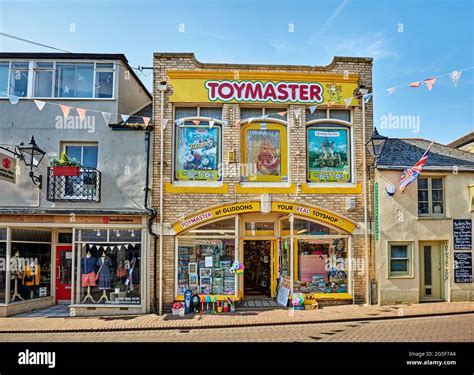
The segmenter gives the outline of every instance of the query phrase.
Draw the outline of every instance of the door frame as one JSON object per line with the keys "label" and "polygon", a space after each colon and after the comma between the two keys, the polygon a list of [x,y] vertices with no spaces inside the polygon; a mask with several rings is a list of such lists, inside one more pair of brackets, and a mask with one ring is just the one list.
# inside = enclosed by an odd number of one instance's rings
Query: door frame
{"label": "door frame", "polygon": [[[446,300],[445,296],[444,283],[445,281],[443,276],[444,274],[443,269],[445,262],[444,263],[443,241],[418,241],[418,250],[419,278],[419,298],[420,302],[437,302]],[[424,246],[431,246],[431,252],[435,251],[434,248],[439,254],[439,265],[437,273],[439,274],[439,298],[435,298],[431,296],[426,296],[425,293],[424,266]],[[430,288],[434,289],[432,284]],[[433,275],[432,277],[432,281],[433,283]]]}
{"label": "door frame", "polygon": [[[270,286],[271,298],[276,298],[276,288],[277,284],[276,280],[278,275],[278,248],[277,244],[278,238],[273,236],[271,237],[262,236],[262,237],[240,237],[241,255],[241,263],[244,263],[245,257],[245,241],[270,241],[270,261],[271,275]],[[242,277],[241,292],[242,290],[242,299],[246,298],[245,297],[245,279],[246,278]]]}
{"label": "door frame", "polygon": [[[56,255],[54,267],[55,269],[55,281],[54,285],[55,289],[55,304],[64,304],[66,300],[68,304],[70,303],[73,291],[72,289],[73,287],[73,248],[72,244],[56,244]],[[64,251],[70,251],[72,256],[71,261],[71,284],[69,284],[70,288],[70,295],[66,298],[59,299],[59,292],[58,294],[59,288],[60,272],[58,272],[58,268],[60,265],[61,253]]]}

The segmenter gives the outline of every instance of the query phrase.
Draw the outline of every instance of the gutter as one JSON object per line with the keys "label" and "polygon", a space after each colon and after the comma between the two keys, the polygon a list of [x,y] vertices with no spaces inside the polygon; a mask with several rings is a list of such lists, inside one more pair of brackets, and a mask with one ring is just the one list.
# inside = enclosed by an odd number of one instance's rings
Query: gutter
{"label": "gutter", "polygon": [[155,208],[148,207],[149,180],[150,174],[150,163],[151,141],[151,133],[154,129],[153,126],[147,126],[145,133],[146,160],[146,166],[145,189],[144,207],[148,212],[149,216],[147,221],[148,233],[152,236],[153,240],[153,245],[154,273],[153,304],[154,312],[156,313],[158,309],[157,304],[156,286],[157,276],[156,268],[157,248],[158,236],[153,230],[153,223],[157,216],[157,212]]}

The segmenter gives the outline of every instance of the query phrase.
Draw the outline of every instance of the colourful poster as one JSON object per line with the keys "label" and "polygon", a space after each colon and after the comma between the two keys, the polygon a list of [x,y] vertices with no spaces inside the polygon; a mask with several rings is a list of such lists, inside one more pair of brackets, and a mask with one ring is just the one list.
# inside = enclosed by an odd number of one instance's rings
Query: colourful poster
{"label": "colourful poster", "polygon": [[280,130],[250,129],[247,133],[247,149],[246,162],[249,167],[249,175],[254,177],[265,176],[281,176]]}
{"label": "colourful poster", "polygon": [[176,165],[176,180],[191,180],[214,181],[220,180],[219,166],[220,160],[220,127],[216,126],[212,128],[201,126],[186,125],[177,127]]}
{"label": "colourful poster", "polygon": [[347,182],[351,180],[350,166],[349,129],[345,128],[337,128],[333,127],[329,128],[312,127],[307,129],[308,155],[308,180],[312,182]]}

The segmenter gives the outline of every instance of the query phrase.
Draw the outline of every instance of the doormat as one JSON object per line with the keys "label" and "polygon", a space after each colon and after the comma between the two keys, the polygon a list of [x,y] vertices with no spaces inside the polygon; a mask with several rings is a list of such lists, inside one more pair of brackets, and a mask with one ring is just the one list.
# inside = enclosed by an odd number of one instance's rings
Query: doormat
{"label": "doormat", "polygon": [[264,299],[245,299],[236,303],[236,308],[241,309],[266,309],[285,308],[277,303],[275,300],[268,298]]}

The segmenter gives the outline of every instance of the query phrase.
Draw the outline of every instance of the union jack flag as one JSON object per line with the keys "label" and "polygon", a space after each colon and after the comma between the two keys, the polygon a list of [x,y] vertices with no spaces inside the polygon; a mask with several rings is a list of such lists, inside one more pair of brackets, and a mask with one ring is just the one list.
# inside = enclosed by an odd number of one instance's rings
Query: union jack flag
{"label": "union jack flag", "polygon": [[417,178],[421,172],[423,167],[426,163],[428,159],[428,154],[430,149],[434,142],[431,142],[427,149],[417,163],[411,168],[405,169],[402,174],[399,181],[399,188],[402,193],[405,188]]}

